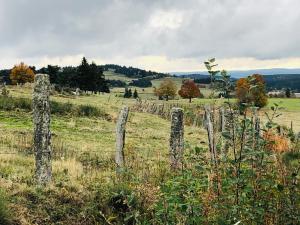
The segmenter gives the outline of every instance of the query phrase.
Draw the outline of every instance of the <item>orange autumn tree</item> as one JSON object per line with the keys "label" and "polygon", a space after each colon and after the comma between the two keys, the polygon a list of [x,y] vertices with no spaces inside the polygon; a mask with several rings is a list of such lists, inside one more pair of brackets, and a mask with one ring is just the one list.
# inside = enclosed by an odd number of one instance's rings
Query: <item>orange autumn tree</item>
{"label": "orange autumn tree", "polygon": [[22,62],[18,65],[15,65],[11,71],[10,75],[10,79],[13,85],[14,84],[23,84],[29,82],[33,82],[34,80],[34,75],[35,75],[32,69],[30,69],[27,65]]}
{"label": "orange autumn tree", "polygon": [[193,98],[199,97],[201,95],[200,91],[198,87],[193,80],[185,80],[182,85],[180,90],[178,92],[179,95],[183,98],[189,99],[190,104]]}
{"label": "orange autumn tree", "polygon": [[237,81],[236,86],[236,95],[238,102],[240,105],[244,103],[251,104],[252,104],[257,107],[261,108],[267,105],[267,100],[266,87],[265,82],[262,76],[258,74],[254,74],[246,78],[241,78]]}

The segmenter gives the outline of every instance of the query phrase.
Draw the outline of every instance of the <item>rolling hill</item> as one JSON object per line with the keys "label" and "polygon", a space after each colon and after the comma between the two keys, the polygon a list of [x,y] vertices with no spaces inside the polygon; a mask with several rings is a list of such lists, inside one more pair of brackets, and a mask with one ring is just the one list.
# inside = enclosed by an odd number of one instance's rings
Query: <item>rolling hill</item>
{"label": "rolling hill", "polygon": [[[267,85],[267,89],[271,90],[276,89],[284,89],[289,88],[295,91],[300,91],[300,73],[296,74],[271,74],[259,73],[262,74],[265,80]],[[205,83],[209,82],[209,75],[208,75],[203,72],[204,73],[192,73],[188,74],[186,73],[181,75],[177,74],[178,77],[185,78],[189,78],[194,79],[198,81],[198,83]],[[233,81],[236,80],[241,77],[245,77],[246,76],[242,76],[232,75],[233,79]],[[254,71],[250,71],[246,74],[252,74],[257,73],[260,71],[256,70],[257,71],[252,70]],[[270,72],[273,70],[265,70],[265,72]]]}

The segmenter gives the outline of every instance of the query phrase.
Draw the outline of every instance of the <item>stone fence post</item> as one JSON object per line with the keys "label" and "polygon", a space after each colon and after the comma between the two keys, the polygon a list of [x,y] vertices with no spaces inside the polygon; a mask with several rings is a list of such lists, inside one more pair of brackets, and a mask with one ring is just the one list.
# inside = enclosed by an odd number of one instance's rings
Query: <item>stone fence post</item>
{"label": "stone fence post", "polygon": [[52,172],[51,157],[51,143],[50,120],[50,104],[49,100],[50,90],[50,85],[49,76],[46,74],[36,74],[34,82],[33,99],[33,112],[34,134],[34,149],[36,165],[36,169],[35,173],[36,179],[38,184],[45,185],[51,181]]}
{"label": "stone fence post", "polygon": [[125,137],[127,118],[128,120],[129,109],[127,106],[123,106],[123,107],[120,112],[116,127],[116,151],[115,160],[117,167],[117,172],[118,172],[123,168],[125,163],[124,154]]}
{"label": "stone fence post", "polygon": [[172,169],[176,169],[182,167],[183,160],[184,140],[184,131],[183,114],[183,110],[180,108],[173,108],[171,112],[171,123],[170,144],[170,159],[171,167]]}

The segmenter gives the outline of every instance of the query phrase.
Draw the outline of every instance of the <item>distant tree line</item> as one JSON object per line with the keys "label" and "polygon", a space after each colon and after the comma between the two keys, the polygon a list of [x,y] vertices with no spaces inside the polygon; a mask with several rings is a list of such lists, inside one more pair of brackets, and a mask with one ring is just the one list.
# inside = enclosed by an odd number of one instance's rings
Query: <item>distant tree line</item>
{"label": "distant tree line", "polygon": [[263,77],[266,83],[267,87],[268,90],[272,90],[276,89],[279,90],[288,88],[296,92],[300,91],[300,74],[279,74],[277,75],[264,75]]}
{"label": "distant tree line", "polygon": [[49,75],[51,83],[61,87],[79,88],[84,91],[103,92],[109,92],[109,85],[103,74],[103,68],[100,66],[98,66],[94,63],[89,63],[84,56],[80,65],[76,67],[72,66],[62,67],[50,65],[37,69],[33,67],[28,66],[23,63],[17,65],[11,70],[0,70],[0,81],[4,82],[8,84],[20,84],[33,81],[34,74],[40,73],[44,73]]}
{"label": "distant tree line", "polygon": [[128,84],[124,81],[120,80],[107,80],[109,87],[126,87],[127,85]]}
{"label": "distant tree line", "polygon": [[79,88],[84,91],[103,92],[109,92],[108,82],[105,79],[102,67],[98,66],[93,62],[89,64],[84,56],[80,65],[76,67],[68,66],[70,67],[63,67],[53,66],[49,65],[38,70],[37,73],[45,73],[49,75],[51,83],[53,83],[62,86],[66,86],[75,88]]}
{"label": "distant tree line", "polygon": [[148,78],[139,78],[141,79],[133,80],[129,83],[129,86],[133,86],[145,88],[148,87],[152,87],[152,83],[150,79]]}
{"label": "distant tree line", "polygon": [[109,69],[114,70],[115,73],[123,74],[124,75],[131,78],[143,78],[148,77],[152,79],[156,79],[161,78],[168,76],[170,76],[168,74],[151,71],[150,70],[148,71],[142,69],[131,67],[122,66],[113,64],[107,64],[102,66],[100,67],[102,67],[104,71],[111,70]]}
{"label": "distant tree line", "polygon": [[[275,74],[273,75],[262,75],[266,83],[266,87],[268,91],[275,90],[280,90],[288,88],[295,92],[300,92],[300,74]],[[205,75],[195,74],[190,74],[188,75],[182,75],[179,77],[194,79],[194,82],[200,84],[210,84],[211,80],[210,76]],[[236,83],[238,79],[234,78],[230,78],[233,83]],[[218,83],[217,79],[215,83]]]}
{"label": "distant tree line", "polygon": [[210,84],[211,82],[211,81],[210,77],[206,77],[202,78],[198,78],[194,79],[195,84],[196,83],[203,84]]}

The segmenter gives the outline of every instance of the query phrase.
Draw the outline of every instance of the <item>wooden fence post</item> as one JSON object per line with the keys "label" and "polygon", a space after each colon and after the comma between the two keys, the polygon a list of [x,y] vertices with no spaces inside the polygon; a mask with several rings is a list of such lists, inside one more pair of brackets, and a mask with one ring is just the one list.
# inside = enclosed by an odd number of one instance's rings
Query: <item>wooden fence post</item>
{"label": "wooden fence post", "polygon": [[180,108],[174,108],[172,109],[171,118],[171,123],[170,144],[170,159],[171,167],[172,169],[176,169],[181,167],[183,162],[184,139],[184,131],[183,114],[183,110]]}
{"label": "wooden fence post", "polygon": [[117,167],[117,172],[118,172],[123,168],[125,163],[124,154],[125,137],[127,118],[128,120],[129,109],[127,106],[123,106],[123,107],[120,112],[116,127],[116,151],[115,160]]}
{"label": "wooden fence post", "polygon": [[257,114],[256,112],[255,117],[255,131],[257,136],[261,135],[260,134],[260,119]]}
{"label": "wooden fence post", "polygon": [[213,125],[211,119],[211,111],[209,106],[207,104],[205,107],[205,126],[207,130],[209,144],[209,148],[211,156],[211,158],[212,162],[216,164],[217,163],[216,159],[217,157],[216,152],[216,148],[215,144],[214,135]]}
{"label": "wooden fence post", "polygon": [[226,120],[225,115],[225,111],[223,107],[221,108],[220,109],[219,113],[220,127],[220,131],[223,132],[225,131]]}
{"label": "wooden fence post", "polygon": [[50,90],[50,85],[49,76],[46,74],[35,74],[35,80],[33,94],[33,111],[34,133],[34,148],[36,167],[35,175],[38,184],[45,185],[51,181],[52,174],[51,155],[51,143],[50,120],[50,104],[49,100]]}

